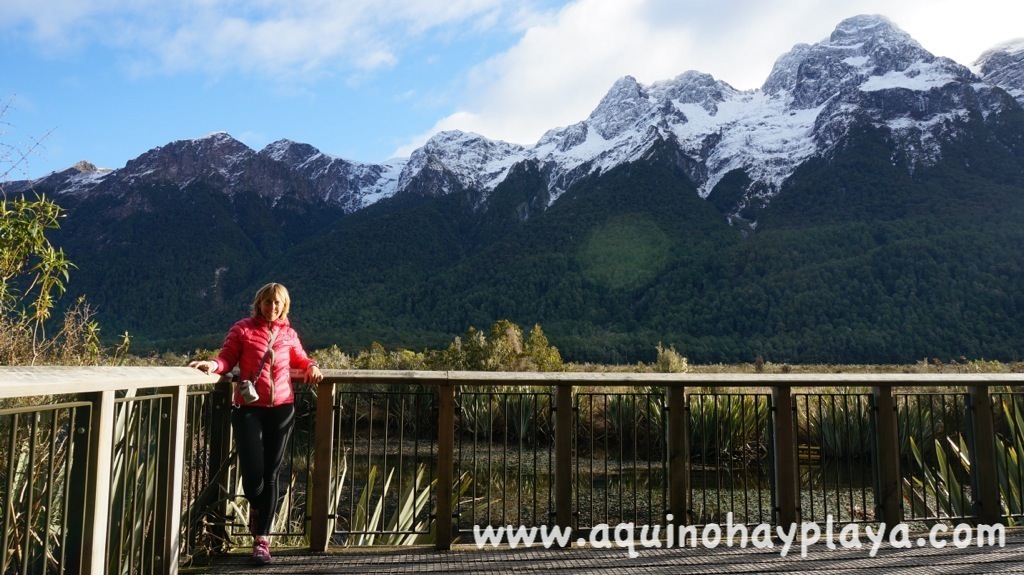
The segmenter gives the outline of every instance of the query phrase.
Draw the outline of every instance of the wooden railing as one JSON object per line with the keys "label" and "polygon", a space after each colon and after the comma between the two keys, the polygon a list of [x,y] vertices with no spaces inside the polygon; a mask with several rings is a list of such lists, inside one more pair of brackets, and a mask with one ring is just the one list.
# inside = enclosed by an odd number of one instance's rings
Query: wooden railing
{"label": "wooden railing", "polygon": [[[183,496],[190,390],[223,381],[188,368],[153,367],[0,367],[0,400],[53,396],[60,399],[42,406],[15,406],[0,410],[6,471],[0,489],[4,505],[4,572],[14,567],[37,573],[37,567],[25,567],[35,556],[42,572],[105,573],[112,559],[140,563],[139,572],[177,573],[181,556]],[[691,521],[691,449],[687,419],[689,395],[725,388],[770,393],[773,524],[786,525],[806,519],[800,508],[799,445],[793,389],[870,389],[876,478],[874,519],[892,526],[904,520],[905,487],[901,467],[895,388],[955,388],[965,395],[971,450],[971,519],[981,524],[1006,522],[1001,507],[991,387],[1024,385],[1024,374],[692,374],[363,371],[327,370],[316,394],[314,447],[309,490],[308,540],[311,551],[324,551],[333,539],[332,521],[336,520],[335,442],[339,434],[335,400],[342,386],[348,389],[369,385],[436,387],[437,415],[434,508],[435,547],[448,550],[453,543],[453,509],[457,508],[456,491],[457,391],[504,385],[534,386],[550,390],[554,433],[552,524],[574,526],[574,397],[577,389],[647,387],[664,390],[667,509],[677,525]],[[152,452],[153,474],[166,473],[167,481],[156,481],[158,493],[152,499],[131,504],[149,514],[147,536],[158,544],[111,545],[113,499],[126,496],[119,489],[146,496],[115,481],[123,446],[134,441]],[[148,397],[160,397],[160,403],[148,406],[155,431],[136,440],[127,440],[126,419],[118,407]],[[38,478],[16,462],[37,451],[47,458],[37,438],[47,436],[52,444],[70,445],[66,458],[53,456]],[[17,432],[19,418],[61,406],[69,406],[66,429],[53,416],[52,431]],[[81,510],[82,523],[69,526],[63,540],[32,529],[71,519]],[[15,485],[27,485],[51,504],[39,505],[40,498],[28,497],[29,510],[14,510]],[[42,520],[33,521],[34,508],[46,508]],[[61,485],[69,500],[60,503],[56,485]],[[61,512],[48,510],[63,504]]]}
{"label": "wooden railing", "polygon": [[[15,454],[24,446],[18,443],[17,425],[9,424],[5,428],[12,440],[5,449],[8,480],[3,493],[5,528],[5,573],[14,553],[20,552],[21,567],[26,572],[106,573],[107,569],[108,537],[112,520],[111,513],[113,459],[116,427],[120,423],[115,415],[118,398],[144,390],[166,394],[170,400],[161,404],[158,418],[167,422],[160,438],[163,470],[169,480],[160,482],[160,491],[152,499],[160,503],[149,536],[157,542],[145,560],[152,568],[144,571],[174,573],[178,566],[182,487],[181,480],[185,457],[186,402],[189,387],[218,382],[220,377],[206,376],[191,368],[133,367],[1,367],[0,372],[0,400],[37,399],[69,405],[85,404],[48,436],[52,444],[61,438],[74,443],[61,457],[55,454],[43,471],[52,481],[36,488],[55,500],[59,494],[53,479],[59,480],[68,500],[62,502],[63,509],[55,513],[46,512],[41,522],[32,516],[36,511],[30,503],[21,513],[23,529],[20,541],[8,541],[12,525],[16,523],[12,502],[16,485],[31,490],[38,480],[34,468],[20,470],[30,477],[15,478]],[[54,557],[48,557],[50,545],[47,533],[38,530],[51,528],[53,521],[61,521],[70,531],[63,547],[55,549]],[[43,549],[29,570],[33,542]],[[38,408],[22,407],[12,411],[32,414],[49,405]],[[24,440],[34,445],[37,434],[33,433]],[[57,459],[64,459],[63,477]]]}

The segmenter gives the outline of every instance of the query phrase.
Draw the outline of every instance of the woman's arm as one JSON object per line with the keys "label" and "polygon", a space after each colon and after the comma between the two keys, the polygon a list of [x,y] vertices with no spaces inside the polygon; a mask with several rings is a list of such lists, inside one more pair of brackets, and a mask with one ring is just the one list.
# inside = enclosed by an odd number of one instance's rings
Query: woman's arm
{"label": "woman's arm", "polygon": [[188,365],[206,373],[210,373],[221,374],[229,372],[238,362],[241,354],[243,337],[241,328],[239,323],[235,323],[229,331],[222,346],[218,356],[212,359],[203,361],[193,361]]}

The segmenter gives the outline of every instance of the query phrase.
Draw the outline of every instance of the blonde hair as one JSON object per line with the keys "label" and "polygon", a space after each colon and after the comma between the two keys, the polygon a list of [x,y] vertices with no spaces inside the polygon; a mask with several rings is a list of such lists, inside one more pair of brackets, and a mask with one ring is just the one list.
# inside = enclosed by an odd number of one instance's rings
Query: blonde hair
{"label": "blonde hair", "polygon": [[281,315],[282,319],[286,318],[290,309],[290,296],[288,291],[282,284],[276,283],[268,283],[258,290],[252,302],[252,317],[264,317],[260,308],[262,302],[278,297],[283,301],[283,307]]}

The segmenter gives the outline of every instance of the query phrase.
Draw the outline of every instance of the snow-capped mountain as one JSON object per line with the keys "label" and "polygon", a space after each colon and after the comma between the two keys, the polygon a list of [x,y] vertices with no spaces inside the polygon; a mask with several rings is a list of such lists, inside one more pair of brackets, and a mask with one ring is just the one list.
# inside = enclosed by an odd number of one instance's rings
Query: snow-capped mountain
{"label": "snow-capped mountain", "polygon": [[[932,164],[940,158],[942,136],[977,112],[984,116],[1014,104],[1006,96],[956,62],[931,55],[907,34],[882,16],[859,16],[843,21],[830,37],[814,45],[799,44],[778,59],[761,90],[739,91],[705,74],[690,71],[672,80],[645,87],[628,77],[619,81],[585,122],[548,133],[535,148],[536,156],[551,165],[553,197],[583,173],[642,158],[654,139],[672,140],[695,163],[688,172],[705,198],[723,176],[735,170],[744,171],[751,181],[743,205],[754,197],[771,198],[798,166],[812,157],[827,157],[855,121],[869,120],[875,126],[888,128],[901,143],[912,170],[917,163]],[[1016,71],[1020,83],[1021,65],[1005,67]]]}
{"label": "snow-capped mountain", "polygon": [[773,198],[796,168],[811,158],[828,158],[854,124],[866,122],[890,132],[909,171],[940,160],[943,143],[974,118],[983,118],[1024,103],[1024,40],[1006,44],[985,53],[975,65],[976,72],[947,58],[936,57],[883,16],[857,16],[841,22],[829,37],[813,45],[800,44],[779,58],[760,90],[740,91],[704,73],[688,71],[675,78],[645,86],[628,76],[617,81],[588,118],[570,126],[550,130],[533,146],[516,145],[458,131],[438,133],[408,158],[373,164],[354,162],[326,154],[307,144],[282,139],[257,152],[224,133],[169,144],[149,151],[113,172],[65,171],[40,180],[58,193],[79,194],[105,190],[124,194],[139,182],[173,182],[183,187],[198,179],[217,182],[229,195],[244,189],[275,199],[287,194],[336,205],[349,214],[404,191],[433,197],[463,188],[478,191],[483,202],[517,163],[534,162],[545,176],[550,203],[583,178],[644,157],[658,141],[676,147],[682,168],[705,199],[728,173],[741,172],[750,180],[740,200],[732,207],[732,219],[752,204],[763,206]]}

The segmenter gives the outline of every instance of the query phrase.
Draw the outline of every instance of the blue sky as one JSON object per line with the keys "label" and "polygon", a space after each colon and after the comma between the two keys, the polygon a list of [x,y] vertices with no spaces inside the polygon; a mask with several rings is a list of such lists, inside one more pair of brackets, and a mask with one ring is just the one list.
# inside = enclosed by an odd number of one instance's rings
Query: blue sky
{"label": "blue sky", "polygon": [[38,177],[83,160],[114,169],[151,148],[224,130],[257,150],[281,137],[308,143],[325,152],[352,160],[374,162],[407,154],[440,129],[459,129],[506,141],[532,145],[548,129],[584,120],[615,80],[628,74],[645,83],[671,78],[687,70],[700,70],[743,90],[760,87],[776,58],[797,44],[822,41],[843,18],[859,14],[884,14],[933,53],[970,65],[986,48],[1024,36],[1024,2],[1017,0],[391,0],[5,0],[0,15],[0,99],[7,107],[0,133],[0,174],[34,142],[41,142],[7,178]]}

